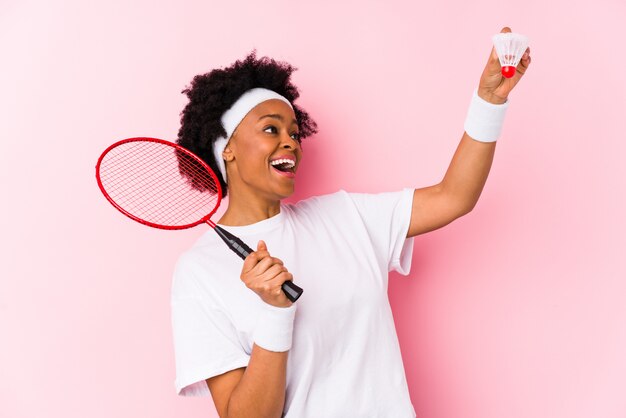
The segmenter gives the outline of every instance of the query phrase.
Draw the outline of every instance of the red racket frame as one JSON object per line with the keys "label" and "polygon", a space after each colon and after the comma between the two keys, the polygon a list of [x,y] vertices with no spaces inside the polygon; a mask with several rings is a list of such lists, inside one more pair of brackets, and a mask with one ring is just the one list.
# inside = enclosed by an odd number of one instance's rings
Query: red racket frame
{"label": "red racket frame", "polygon": [[[222,191],[220,183],[212,169],[201,159],[196,155],[178,144],[160,139],[147,137],[133,137],[116,142],[105,149],[99,158],[96,165],[96,175],[98,186],[105,197],[115,208],[128,217],[140,223],[151,227],[168,230],[178,230],[191,228],[202,223],[206,223],[215,228],[215,224],[209,218],[216,212],[220,205],[222,197]],[[182,225],[169,226],[153,223],[137,217],[128,212],[118,205],[109,195],[106,191],[100,179],[100,169],[101,163],[105,156],[114,148],[129,142],[152,142],[161,143],[174,148],[188,156],[204,167],[213,179],[217,189],[217,203],[210,213],[194,223]]]}

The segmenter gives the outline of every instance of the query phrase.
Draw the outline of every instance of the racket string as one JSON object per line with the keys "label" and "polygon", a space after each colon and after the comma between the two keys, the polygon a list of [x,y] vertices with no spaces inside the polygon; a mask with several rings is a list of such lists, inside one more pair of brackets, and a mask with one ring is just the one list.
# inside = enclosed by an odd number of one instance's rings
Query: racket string
{"label": "racket string", "polygon": [[[128,187],[122,190],[118,190],[116,199],[126,207],[132,207],[132,211],[137,212],[140,208],[141,216],[145,218],[148,214],[152,214],[155,221],[160,223],[175,224],[179,223],[185,217],[197,218],[196,214],[191,212],[189,209],[194,209],[193,212],[202,211],[199,206],[202,202],[195,202],[192,206],[185,190],[177,191],[172,188],[164,190],[159,190],[153,186],[156,183],[164,183],[171,184],[165,176],[160,176],[144,180],[144,189],[140,189],[134,188],[135,191],[133,195],[128,195]],[[178,216],[173,216],[177,212],[168,211],[164,211],[162,203],[166,198],[169,202],[168,204],[170,208],[176,208],[179,214]],[[210,204],[210,200],[205,204]]]}

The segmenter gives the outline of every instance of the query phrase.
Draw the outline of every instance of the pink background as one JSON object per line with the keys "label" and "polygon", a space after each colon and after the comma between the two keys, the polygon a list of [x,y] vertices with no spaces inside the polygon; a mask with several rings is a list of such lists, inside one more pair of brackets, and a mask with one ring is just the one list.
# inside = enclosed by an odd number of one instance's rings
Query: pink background
{"label": "pink background", "polygon": [[508,2],[447,0],[438,2],[388,1],[141,2],[31,1],[4,0],[0,5],[0,138],[1,223],[0,280],[0,414],[3,418],[216,417],[210,399],[176,398],[169,304],[170,277],[175,260],[206,228],[177,232],[153,230],[126,219],[106,202],[95,185],[94,166],[101,151],[113,141],[137,135],[175,139],[185,98],[180,92],[196,74],[229,64],[251,50],[291,62],[300,69],[293,75],[303,94],[299,103],[312,113],[321,128],[318,137],[305,142],[305,160],[298,182],[296,199],[341,189],[372,192],[431,185],[441,180],[461,136],[467,107],[491,48],[491,36],[507,25],[531,38],[532,68],[510,96],[511,103],[488,183],[474,212],[443,229],[416,238],[411,277],[392,276],[389,290],[414,407],[420,418],[625,418],[626,412],[626,311],[624,127],[626,99],[624,32],[626,5],[622,0]]}

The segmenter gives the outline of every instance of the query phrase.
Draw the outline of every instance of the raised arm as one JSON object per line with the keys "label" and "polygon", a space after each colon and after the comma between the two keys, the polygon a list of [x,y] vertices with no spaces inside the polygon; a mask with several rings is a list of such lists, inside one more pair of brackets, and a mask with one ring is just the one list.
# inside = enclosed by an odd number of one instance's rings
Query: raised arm
{"label": "raised arm", "polygon": [[[411,221],[407,237],[411,237],[437,229],[470,212],[476,204],[486,182],[491,167],[496,146],[496,142],[484,142],[473,138],[465,132],[443,179],[439,184],[415,190],[414,194]],[[481,77],[477,93],[479,98],[494,105],[501,105],[505,103],[510,92],[521,79],[531,62],[530,49],[527,50],[517,68],[516,74],[511,78],[504,78],[501,73],[501,66],[494,47]],[[511,32],[510,28],[506,27],[500,32]]]}

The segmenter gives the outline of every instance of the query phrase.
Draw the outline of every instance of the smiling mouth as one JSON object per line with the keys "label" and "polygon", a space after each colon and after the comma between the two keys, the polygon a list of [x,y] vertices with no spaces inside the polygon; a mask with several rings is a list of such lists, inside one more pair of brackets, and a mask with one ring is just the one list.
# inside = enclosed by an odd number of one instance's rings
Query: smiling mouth
{"label": "smiling mouth", "polygon": [[287,159],[276,159],[278,160],[271,161],[270,164],[276,170],[284,173],[288,173],[295,174],[295,163],[293,160]]}

